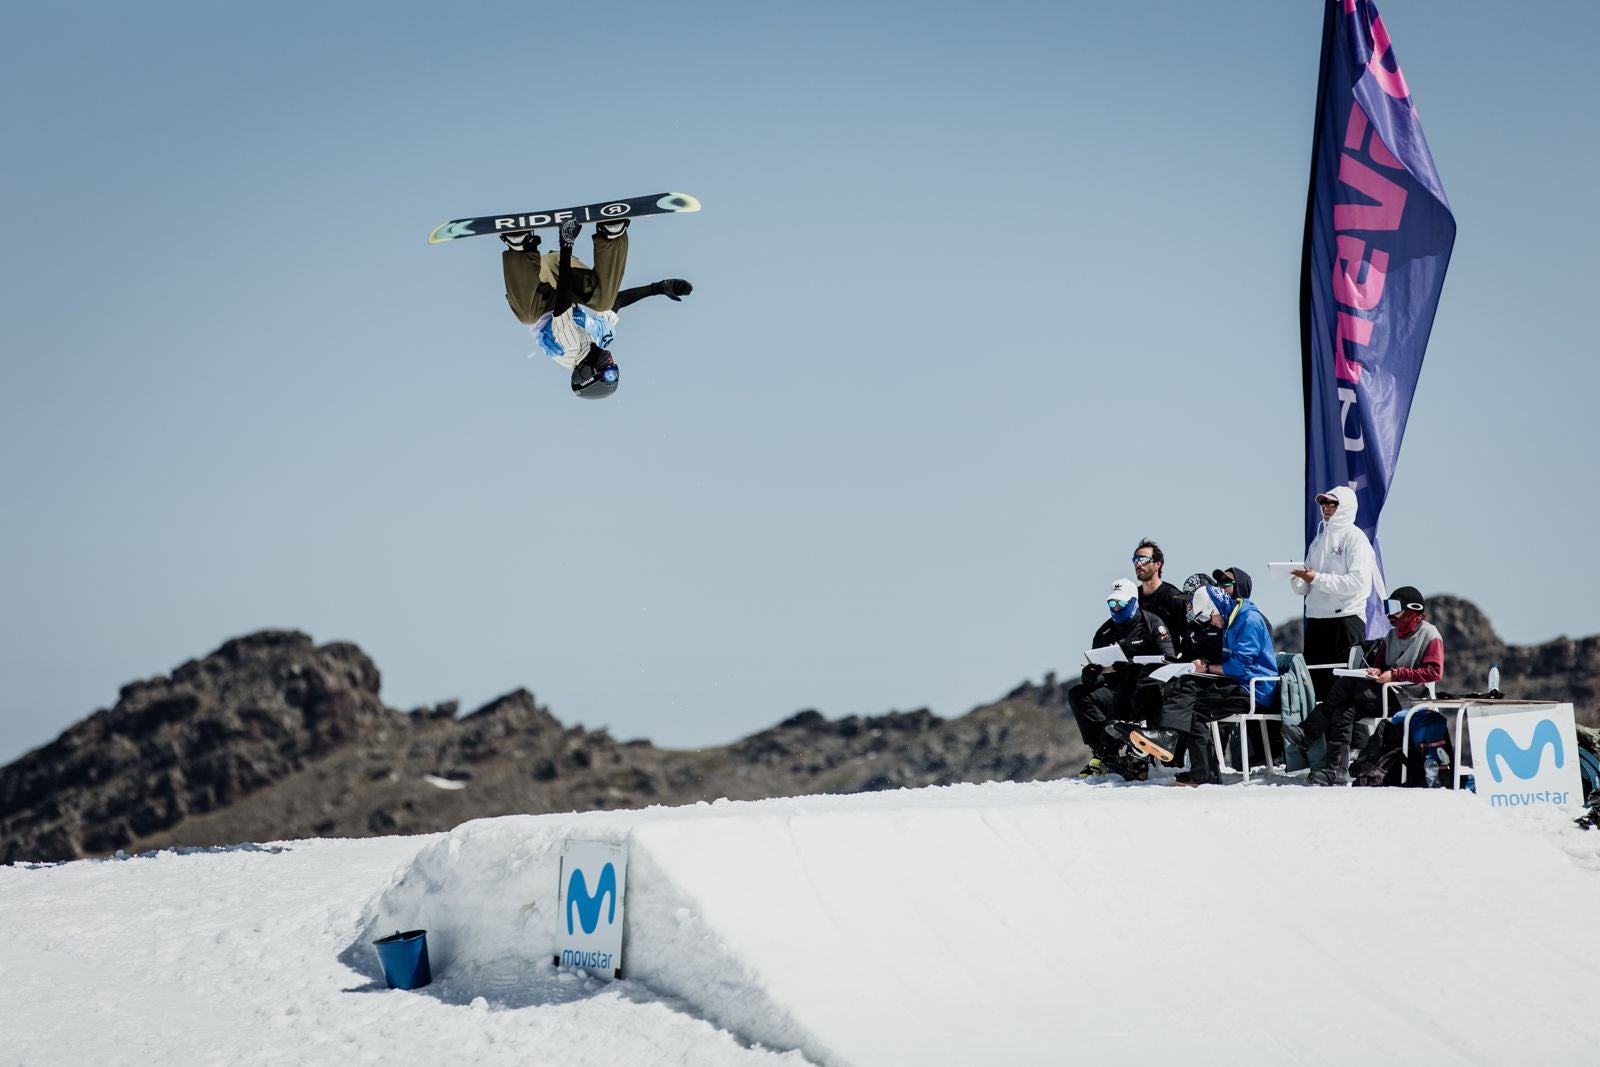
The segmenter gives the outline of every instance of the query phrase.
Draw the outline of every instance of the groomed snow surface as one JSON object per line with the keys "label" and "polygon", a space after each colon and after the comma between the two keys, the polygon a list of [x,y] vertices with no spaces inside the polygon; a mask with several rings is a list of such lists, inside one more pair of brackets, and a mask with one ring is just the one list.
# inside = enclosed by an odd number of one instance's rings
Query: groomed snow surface
{"label": "groomed snow surface", "polygon": [[[1414,1064],[1600,1063],[1600,833],[1573,828],[1571,812],[1492,810],[1472,795],[1420,790],[1313,790],[1291,785],[1205,788],[1059,782],[947,787],[877,794],[474,821],[440,836],[349,841],[314,840],[0,870],[0,1063],[162,1063],[872,1065],[1129,1063]],[[610,982],[553,969],[559,854],[566,838],[627,844],[625,980]],[[418,992],[385,989],[371,940],[415,927],[426,929],[435,982]]]}

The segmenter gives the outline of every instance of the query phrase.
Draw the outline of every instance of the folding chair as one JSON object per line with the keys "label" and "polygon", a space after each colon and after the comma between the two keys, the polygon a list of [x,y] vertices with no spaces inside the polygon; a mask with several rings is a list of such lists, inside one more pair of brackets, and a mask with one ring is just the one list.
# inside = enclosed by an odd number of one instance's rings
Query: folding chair
{"label": "folding chair", "polygon": [[1256,687],[1258,683],[1274,679],[1281,683],[1282,676],[1251,678],[1248,684],[1249,704],[1247,712],[1211,721],[1210,730],[1219,768],[1233,770],[1228,765],[1226,752],[1221,737],[1220,725],[1225,723],[1238,725],[1241,744],[1242,784],[1250,784],[1249,732],[1247,724],[1256,723],[1259,727],[1263,750],[1267,753],[1265,773],[1271,769],[1271,746],[1267,726],[1268,722],[1281,722],[1281,716],[1273,712],[1257,712]]}

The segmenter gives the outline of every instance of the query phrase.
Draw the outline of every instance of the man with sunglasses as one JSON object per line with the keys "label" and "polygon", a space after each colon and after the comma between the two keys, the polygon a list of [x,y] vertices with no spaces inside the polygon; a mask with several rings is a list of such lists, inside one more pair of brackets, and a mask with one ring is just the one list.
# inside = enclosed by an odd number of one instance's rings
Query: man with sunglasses
{"label": "man with sunglasses", "polygon": [[[1346,663],[1351,649],[1363,643],[1366,635],[1366,604],[1375,586],[1383,590],[1375,554],[1366,534],[1355,523],[1358,507],[1357,495],[1347,486],[1338,486],[1315,497],[1322,516],[1317,534],[1307,552],[1305,568],[1292,572],[1291,588],[1305,599],[1304,656],[1308,664]],[[1326,699],[1334,679],[1329,668],[1310,672],[1317,700]]]}
{"label": "man with sunglasses", "polygon": [[616,391],[621,372],[609,349],[618,320],[617,312],[650,295],[664,295],[676,302],[694,289],[685,279],[669,279],[626,290],[620,289],[628,252],[627,219],[599,222],[593,237],[594,265],[591,269],[571,254],[582,225],[573,219],[561,225],[559,252],[539,254],[539,236],[530,230],[500,235],[507,248],[501,255],[507,301],[518,320],[528,326],[539,346],[531,356],[547,356],[571,371],[571,389],[582,399],[603,399]]}
{"label": "man with sunglasses", "polygon": [[1187,595],[1172,584],[1163,580],[1164,557],[1161,549],[1153,540],[1145,539],[1138,545],[1131,559],[1139,586],[1138,596],[1142,609],[1153,613],[1163,620],[1172,634],[1177,635],[1183,633],[1188,602]]}
{"label": "man with sunglasses", "polygon": [[1402,586],[1384,604],[1393,628],[1386,637],[1368,644],[1366,678],[1336,677],[1326,700],[1320,701],[1299,727],[1284,725],[1285,742],[1307,749],[1318,737],[1328,737],[1327,766],[1312,773],[1308,780],[1316,786],[1348,785],[1353,724],[1358,718],[1375,717],[1393,709],[1381,709],[1383,685],[1393,682],[1406,683],[1397,691],[1402,707],[1426,698],[1426,685],[1442,680],[1444,669],[1444,645],[1440,631],[1425,619],[1426,602],[1416,587]]}
{"label": "man with sunglasses", "polygon": [[1150,667],[1132,664],[1134,656],[1174,656],[1174,648],[1169,629],[1159,617],[1141,609],[1136,585],[1127,579],[1117,579],[1105,600],[1111,618],[1094,633],[1091,648],[1103,648],[1118,644],[1128,661],[1104,669],[1093,663],[1084,665],[1080,683],[1068,690],[1068,701],[1083,738],[1093,755],[1078,777],[1117,773],[1128,779],[1142,779],[1148,774],[1148,762],[1124,750],[1127,737],[1106,738],[1105,725],[1112,720],[1153,720],[1160,710],[1161,686],[1147,677]]}

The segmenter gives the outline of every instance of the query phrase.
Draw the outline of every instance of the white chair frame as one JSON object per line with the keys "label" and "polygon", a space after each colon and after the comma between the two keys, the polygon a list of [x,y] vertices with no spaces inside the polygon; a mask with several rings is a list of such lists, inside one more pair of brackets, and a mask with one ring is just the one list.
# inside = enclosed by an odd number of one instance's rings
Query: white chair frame
{"label": "white chair frame", "polygon": [[1250,785],[1249,733],[1248,724],[1256,723],[1259,728],[1263,750],[1268,753],[1270,762],[1270,736],[1267,731],[1267,723],[1281,720],[1280,714],[1269,712],[1257,712],[1256,687],[1258,683],[1270,680],[1282,681],[1282,675],[1250,679],[1248,683],[1249,707],[1247,712],[1210,721],[1210,731],[1219,769],[1233,770],[1228,766],[1226,753],[1221,738],[1220,725],[1224,723],[1237,724],[1240,728],[1242,775],[1242,784]]}
{"label": "white chair frame", "polygon": [[[1283,675],[1264,678],[1251,679],[1248,686],[1249,696],[1249,708],[1247,712],[1214,720],[1210,723],[1212,738],[1219,768],[1224,768],[1232,772],[1233,768],[1229,767],[1221,738],[1220,725],[1225,723],[1239,725],[1241,742],[1242,784],[1247,785],[1251,782],[1249,752],[1248,723],[1258,723],[1263,750],[1271,755],[1270,736],[1267,731],[1267,724],[1271,722],[1281,722],[1281,715],[1274,712],[1257,712],[1256,683],[1274,679],[1281,684]],[[1309,670],[1340,668],[1348,666],[1348,658],[1345,664],[1307,664]],[[1263,773],[1267,774],[1271,770],[1269,757],[1269,766],[1265,767]]]}

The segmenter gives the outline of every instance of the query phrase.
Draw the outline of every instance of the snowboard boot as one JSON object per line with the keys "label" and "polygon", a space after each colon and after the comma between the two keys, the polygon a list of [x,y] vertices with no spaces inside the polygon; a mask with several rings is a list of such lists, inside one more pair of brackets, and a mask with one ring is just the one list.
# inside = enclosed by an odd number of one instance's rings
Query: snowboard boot
{"label": "snowboard boot", "polygon": [[581,231],[582,225],[578,220],[569,219],[561,223],[559,233],[561,243],[569,245],[575,242]]}
{"label": "snowboard boot", "polygon": [[604,221],[596,224],[597,235],[605,239],[614,239],[623,235],[628,230],[629,220]]}
{"label": "snowboard boot", "polygon": [[[1128,740],[1134,749],[1163,763],[1171,763],[1176,760],[1180,737],[1175,730],[1143,727],[1129,731]],[[1192,746],[1191,753],[1196,749],[1201,746]]]}
{"label": "snowboard boot", "polygon": [[1103,724],[1101,735],[1103,740],[1097,751],[1107,753],[1123,747],[1129,742],[1131,732],[1135,725],[1126,721],[1110,720]]}
{"label": "snowboard boot", "polygon": [[1309,738],[1301,725],[1281,724],[1281,734],[1285,744],[1302,750],[1309,749],[1314,742],[1313,739]]}
{"label": "snowboard boot", "polygon": [[540,241],[539,235],[532,231],[523,231],[515,233],[505,233],[498,235],[511,251],[538,254]]}
{"label": "snowboard boot", "polygon": [[1121,776],[1126,782],[1142,782],[1148,780],[1151,760],[1125,746],[1116,755],[1107,759],[1102,762],[1107,772]]}
{"label": "snowboard boot", "polygon": [[1098,756],[1094,756],[1075,776],[1079,779],[1097,777],[1109,773],[1103,760]]}
{"label": "snowboard boot", "polygon": [[1221,784],[1221,777],[1216,761],[1216,755],[1211,746],[1198,739],[1188,746],[1189,771],[1180,772],[1175,778],[1175,785],[1190,787]]}
{"label": "snowboard boot", "polygon": [[1349,745],[1336,745],[1330,741],[1325,766],[1311,773],[1307,780],[1309,784],[1320,787],[1345,786],[1350,785],[1349,762]]}

